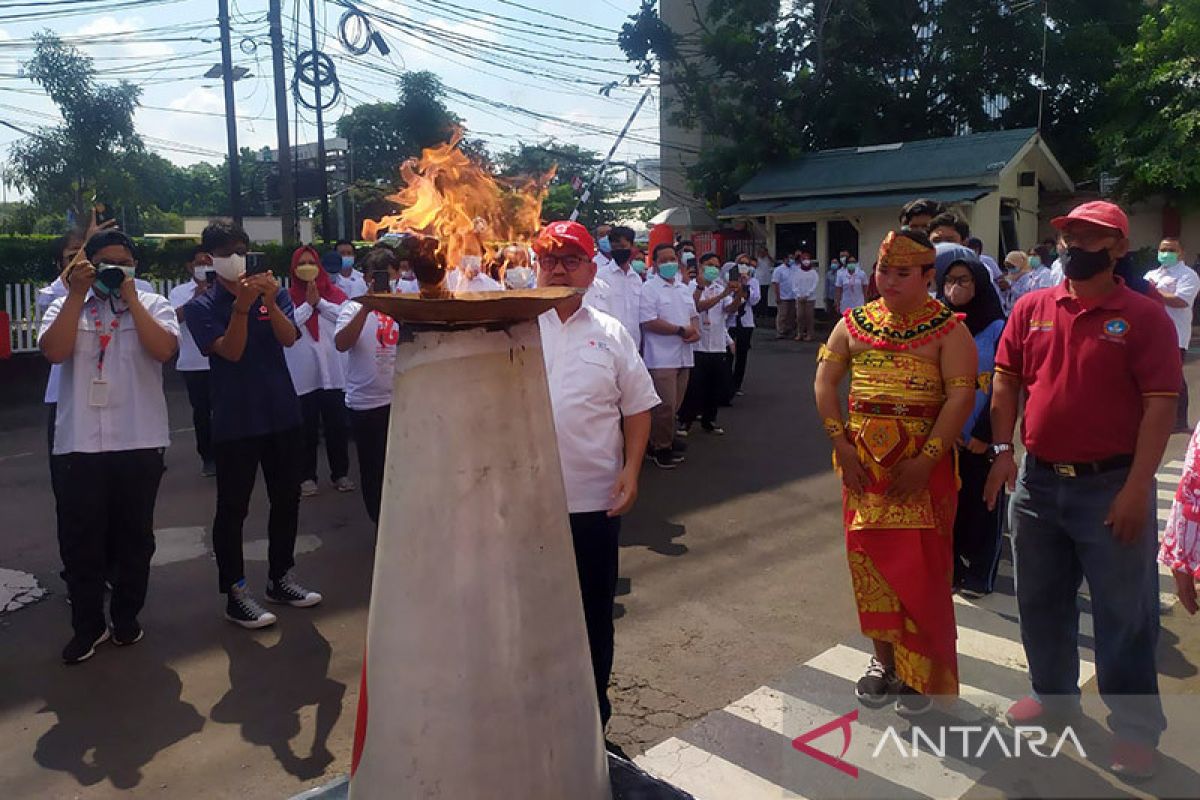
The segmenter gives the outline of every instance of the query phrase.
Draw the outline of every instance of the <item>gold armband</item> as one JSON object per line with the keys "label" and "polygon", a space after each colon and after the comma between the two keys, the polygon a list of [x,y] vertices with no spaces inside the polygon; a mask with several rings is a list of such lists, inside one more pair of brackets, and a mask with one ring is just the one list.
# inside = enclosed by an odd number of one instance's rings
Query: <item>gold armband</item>
{"label": "gold armband", "polygon": [[836,363],[848,363],[849,357],[836,352],[823,344],[819,347],[818,354],[818,363],[824,361],[828,361]]}
{"label": "gold armband", "polygon": [[945,453],[943,440],[938,437],[932,437],[927,440],[921,449],[921,453],[926,456],[935,461],[939,461]]}
{"label": "gold armband", "polygon": [[977,376],[957,376],[946,379],[944,383],[946,389],[961,388],[969,388],[973,389],[977,388],[978,380]]}
{"label": "gold armband", "polygon": [[835,439],[845,433],[845,425],[841,420],[832,418],[825,418],[823,421],[823,426],[826,433],[831,439]]}

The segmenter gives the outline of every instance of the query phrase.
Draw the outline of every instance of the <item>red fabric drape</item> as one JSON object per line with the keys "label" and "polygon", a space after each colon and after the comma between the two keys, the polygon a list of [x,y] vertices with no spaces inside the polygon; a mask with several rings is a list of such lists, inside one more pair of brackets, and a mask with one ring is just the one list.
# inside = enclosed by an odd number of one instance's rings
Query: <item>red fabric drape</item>
{"label": "red fabric drape", "polygon": [[[307,282],[300,279],[295,272],[301,258],[306,253],[312,254],[318,269],[316,284],[321,298],[337,305],[347,302],[348,298],[343,291],[332,283],[328,274],[322,266],[320,256],[316,249],[310,246],[303,246],[294,251],[291,260],[291,285],[289,291],[294,307],[307,302]],[[318,313],[314,312],[305,325],[314,341],[320,341]]]}

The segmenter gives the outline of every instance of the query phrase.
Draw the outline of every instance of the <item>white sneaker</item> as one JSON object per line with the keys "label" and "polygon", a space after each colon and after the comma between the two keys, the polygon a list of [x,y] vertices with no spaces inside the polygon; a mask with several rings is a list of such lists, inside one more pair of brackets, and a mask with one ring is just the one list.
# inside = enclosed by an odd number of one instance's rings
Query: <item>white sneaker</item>
{"label": "white sneaker", "polygon": [[318,487],[316,482],[312,480],[306,480],[301,483],[300,488],[301,497],[311,497],[318,494]]}

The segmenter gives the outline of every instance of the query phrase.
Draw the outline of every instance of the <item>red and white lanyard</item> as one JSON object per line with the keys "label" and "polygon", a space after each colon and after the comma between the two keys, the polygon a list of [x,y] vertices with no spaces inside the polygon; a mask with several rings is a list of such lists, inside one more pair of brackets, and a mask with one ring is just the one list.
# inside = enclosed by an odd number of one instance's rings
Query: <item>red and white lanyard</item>
{"label": "red and white lanyard", "polygon": [[109,325],[109,333],[105,333],[97,305],[93,304],[90,308],[90,315],[99,338],[99,354],[97,364],[97,376],[102,377],[106,352],[120,325],[120,319],[124,311],[115,313]]}

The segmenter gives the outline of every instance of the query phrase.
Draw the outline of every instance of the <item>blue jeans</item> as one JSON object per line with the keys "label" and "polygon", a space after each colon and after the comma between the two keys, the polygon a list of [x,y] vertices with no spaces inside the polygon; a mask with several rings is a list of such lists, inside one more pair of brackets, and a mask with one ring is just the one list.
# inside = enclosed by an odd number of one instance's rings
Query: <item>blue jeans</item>
{"label": "blue jeans", "polygon": [[1050,711],[1068,711],[1079,706],[1078,604],[1076,595],[1084,577],[1088,580],[1094,623],[1099,690],[1110,711],[1108,723],[1116,736],[1155,747],[1166,724],[1158,692],[1155,656],[1159,630],[1156,520],[1153,501],[1147,504],[1144,534],[1132,545],[1120,544],[1104,521],[1113,500],[1126,481],[1128,468],[1072,478],[1059,476],[1026,457],[1011,504],[1015,575],[1021,633],[1034,693]]}

